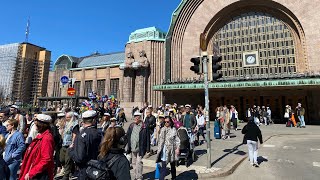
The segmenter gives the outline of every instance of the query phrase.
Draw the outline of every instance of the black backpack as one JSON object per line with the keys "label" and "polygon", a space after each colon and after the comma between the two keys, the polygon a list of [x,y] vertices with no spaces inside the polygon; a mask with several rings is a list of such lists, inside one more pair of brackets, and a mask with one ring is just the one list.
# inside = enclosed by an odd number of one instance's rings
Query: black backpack
{"label": "black backpack", "polygon": [[117,155],[116,155],[113,157],[107,162],[103,160],[90,160],[87,164],[88,166],[86,170],[87,178],[91,180],[109,180],[116,179],[114,176],[113,172],[111,171],[111,167],[121,156],[121,154]]}

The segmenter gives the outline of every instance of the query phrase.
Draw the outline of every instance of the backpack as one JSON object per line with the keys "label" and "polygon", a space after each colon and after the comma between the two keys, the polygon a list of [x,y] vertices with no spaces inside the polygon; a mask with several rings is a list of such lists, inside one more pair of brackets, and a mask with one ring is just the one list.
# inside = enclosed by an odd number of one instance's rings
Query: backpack
{"label": "backpack", "polygon": [[86,174],[88,179],[93,180],[108,180],[115,179],[112,170],[111,172],[111,167],[120,157],[121,159],[121,153],[120,155],[116,155],[109,160],[108,162],[101,160],[90,160],[87,164],[88,166],[86,170]]}

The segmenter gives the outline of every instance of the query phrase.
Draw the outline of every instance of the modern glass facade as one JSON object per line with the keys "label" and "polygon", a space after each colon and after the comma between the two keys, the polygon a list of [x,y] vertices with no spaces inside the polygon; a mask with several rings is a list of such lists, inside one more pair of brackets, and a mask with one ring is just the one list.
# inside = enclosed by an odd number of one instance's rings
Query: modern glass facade
{"label": "modern glass facade", "polygon": [[1,63],[0,70],[0,78],[0,99],[6,99],[11,100],[12,98],[12,91],[14,78],[18,55],[19,46],[18,42],[13,44],[1,45],[0,48],[0,65]]}
{"label": "modern glass facade", "polygon": [[[280,20],[268,14],[257,12],[252,12],[243,14],[239,16],[235,17],[218,31],[213,38],[211,42],[218,48],[219,53],[222,57],[222,70],[223,77],[232,78],[244,78],[247,76],[291,74],[296,72],[296,64],[295,45],[294,40],[289,28]],[[248,55],[251,53],[257,56],[253,59]],[[252,65],[248,65],[247,63],[253,63]],[[255,58],[256,62],[253,61]]]}

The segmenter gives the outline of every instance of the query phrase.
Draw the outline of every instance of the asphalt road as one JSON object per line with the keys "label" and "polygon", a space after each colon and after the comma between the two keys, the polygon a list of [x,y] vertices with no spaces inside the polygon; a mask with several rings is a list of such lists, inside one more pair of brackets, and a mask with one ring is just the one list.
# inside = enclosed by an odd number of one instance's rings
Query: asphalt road
{"label": "asphalt road", "polygon": [[316,180],[320,179],[320,135],[283,135],[273,137],[259,147],[258,160],[260,163],[260,167],[256,168],[249,165],[249,161],[245,161],[238,167],[234,173],[229,176],[222,178],[217,179],[230,180],[246,179],[263,180]]}

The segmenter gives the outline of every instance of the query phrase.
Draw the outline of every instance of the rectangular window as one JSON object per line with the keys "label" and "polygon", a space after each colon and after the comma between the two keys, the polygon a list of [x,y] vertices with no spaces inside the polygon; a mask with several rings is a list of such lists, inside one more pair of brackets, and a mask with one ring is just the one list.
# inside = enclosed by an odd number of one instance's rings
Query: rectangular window
{"label": "rectangular window", "polygon": [[119,87],[119,78],[115,79],[111,79],[110,82],[110,95],[112,95],[116,98],[117,98]]}
{"label": "rectangular window", "polygon": [[88,96],[91,91],[92,93],[92,87],[93,81],[91,80],[89,81],[85,81],[85,87],[84,96]]}
{"label": "rectangular window", "polygon": [[78,96],[80,95],[80,88],[81,82],[80,81],[76,81],[74,84],[74,88],[76,91],[75,95]]}
{"label": "rectangular window", "polygon": [[100,95],[104,95],[105,93],[105,79],[101,80],[98,80],[97,83],[97,93]]}

